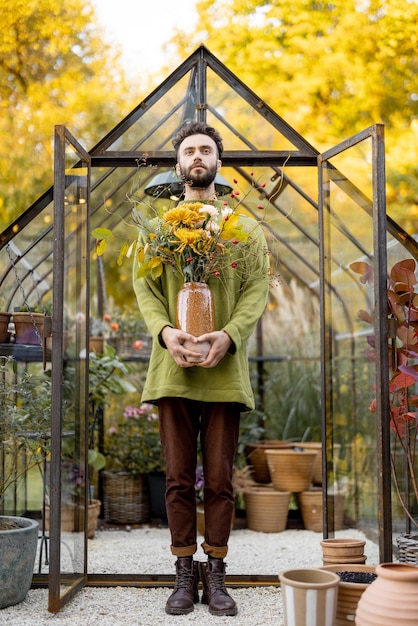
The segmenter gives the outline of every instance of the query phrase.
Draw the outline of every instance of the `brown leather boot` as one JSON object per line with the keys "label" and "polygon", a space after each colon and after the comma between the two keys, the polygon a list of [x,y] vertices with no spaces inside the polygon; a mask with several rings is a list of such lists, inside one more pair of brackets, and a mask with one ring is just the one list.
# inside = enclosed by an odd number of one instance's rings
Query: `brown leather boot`
{"label": "brown leather boot", "polygon": [[238,611],[236,603],[226,590],[225,583],[225,565],[222,559],[210,559],[205,563],[200,563],[200,575],[203,586],[202,604],[209,604],[209,612],[214,615],[219,615],[232,616],[236,615]]}
{"label": "brown leather boot", "polygon": [[193,557],[178,557],[176,564],[176,577],[174,591],[167,600],[165,608],[166,613],[173,615],[180,615],[187,614],[193,611],[195,602],[196,604],[199,600],[198,590],[199,578],[198,563],[193,561]]}

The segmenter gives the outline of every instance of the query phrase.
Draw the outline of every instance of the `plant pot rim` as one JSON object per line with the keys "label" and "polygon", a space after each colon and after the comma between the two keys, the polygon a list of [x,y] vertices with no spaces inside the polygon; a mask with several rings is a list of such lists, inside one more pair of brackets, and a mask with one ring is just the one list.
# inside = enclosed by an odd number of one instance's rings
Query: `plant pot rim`
{"label": "plant pot rim", "polygon": [[21,516],[5,515],[0,515],[0,522],[5,520],[13,522],[18,524],[19,528],[7,529],[1,530],[0,528],[0,533],[9,533],[24,532],[30,528],[39,527],[38,521],[31,518]]}
{"label": "plant pot rim", "polygon": [[288,449],[286,448],[291,448],[295,445],[291,442],[280,440],[262,440],[258,442],[251,442],[245,445],[249,448],[255,448],[268,449],[283,448]]}
{"label": "plant pot rim", "polygon": [[[322,569],[334,572],[353,572],[376,573],[376,565],[355,564],[345,563],[340,564],[330,565],[325,565],[320,568]],[[361,583],[342,581],[340,578],[340,585],[345,588],[350,589],[366,589],[371,583]]]}
{"label": "plant pot rim", "polygon": [[[324,570],[319,567],[317,568],[295,568],[283,570],[279,572],[279,581],[290,584],[295,587],[308,589],[315,585],[316,588],[328,588],[340,583],[340,577],[334,572]],[[325,579],[322,581],[310,581],[309,578],[311,575],[320,577]],[[331,576],[325,577],[321,576],[325,573],[329,574]]]}
{"label": "plant pot rim", "polygon": [[253,486],[243,489],[243,493],[256,494],[264,496],[269,496],[273,495],[286,496],[290,495],[290,491],[282,491],[274,488],[267,485],[262,485],[258,486]]}
{"label": "plant pot rim", "polygon": [[402,575],[403,580],[406,582],[412,582],[416,583],[418,580],[418,567],[414,565],[403,563],[398,563],[389,562],[385,563],[382,563],[376,566],[376,574],[381,577],[387,579],[397,579],[398,575]]}
{"label": "plant pot rim", "polygon": [[350,538],[330,538],[321,540],[320,545],[324,547],[330,546],[333,547],[341,547],[345,548],[350,547],[361,546],[359,545],[365,546],[366,542],[365,540]]}
{"label": "plant pot rim", "polygon": [[302,456],[300,455],[308,456],[317,457],[317,451],[312,450],[300,449],[295,450],[292,446],[287,448],[279,449],[266,448],[264,452],[268,455],[277,456],[288,454]]}

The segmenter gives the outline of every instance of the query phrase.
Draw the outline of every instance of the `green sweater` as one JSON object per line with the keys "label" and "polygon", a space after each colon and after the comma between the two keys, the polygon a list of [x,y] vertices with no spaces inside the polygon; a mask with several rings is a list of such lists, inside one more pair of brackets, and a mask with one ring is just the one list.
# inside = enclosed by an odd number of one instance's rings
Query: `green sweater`
{"label": "green sweater", "polygon": [[216,367],[208,369],[199,367],[183,368],[177,366],[167,349],[161,345],[159,337],[162,330],[166,325],[176,327],[176,304],[177,294],[182,285],[182,280],[169,268],[165,268],[160,278],[154,281],[149,277],[136,279],[137,263],[135,258],[133,272],[133,283],[139,307],[153,339],[153,346],[145,385],[141,397],[142,401],[157,403],[160,397],[181,397],[199,401],[216,402],[234,402],[242,404],[246,411],[254,408],[254,398],[250,382],[247,349],[247,342],[265,308],[269,289],[267,245],[261,228],[254,220],[244,216],[240,216],[245,229],[251,231],[251,235],[255,240],[255,245],[251,247],[249,276],[245,278],[230,265],[224,269],[219,277],[212,276],[208,282],[214,297],[216,330],[225,330],[234,342],[229,351]]}

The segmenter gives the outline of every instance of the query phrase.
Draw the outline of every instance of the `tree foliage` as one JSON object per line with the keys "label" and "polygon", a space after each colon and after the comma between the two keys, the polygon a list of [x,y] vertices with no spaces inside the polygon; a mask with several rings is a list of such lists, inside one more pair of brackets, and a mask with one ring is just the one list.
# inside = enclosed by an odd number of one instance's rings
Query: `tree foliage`
{"label": "tree foliage", "polygon": [[[418,110],[418,29],[418,0],[288,0],[199,0],[195,6],[200,18],[192,34],[179,31],[173,41],[181,57],[188,55],[203,41],[216,56],[300,133],[319,149],[328,147],[375,123],[384,123],[386,128],[388,164],[389,197],[401,220],[405,214],[405,202],[408,197],[408,210],[418,214],[418,200],[416,190],[416,151],[401,154],[396,148],[397,144],[413,143],[417,131],[415,126]],[[395,190],[400,171],[402,173],[403,203]]]}
{"label": "tree foliage", "polygon": [[98,25],[90,2],[83,0],[0,0],[0,17],[3,34],[0,40],[0,178],[2,182],[0,193],[0,228],[8,224],[53,183],[53,133],[55,124],[65,124],[88,148],[113,127],[128,110],[130,98],[118,52],[105,43],[103,34]]}

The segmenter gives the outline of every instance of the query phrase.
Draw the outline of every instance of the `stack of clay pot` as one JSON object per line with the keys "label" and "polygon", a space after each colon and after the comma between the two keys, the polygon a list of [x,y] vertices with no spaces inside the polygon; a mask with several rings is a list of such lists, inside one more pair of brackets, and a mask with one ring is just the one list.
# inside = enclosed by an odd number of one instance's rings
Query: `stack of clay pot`
{"label": "stack of clay pot", "polygon": [[363,540],[347,538],[332,538],[330,539],[325,539],[320,542],[322,547],[323,555],[323,565],[350,564],[355,564],[360,565],[365,563],[367,558],[364,552],[365,541]]}

